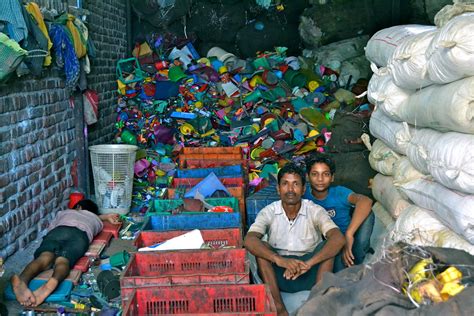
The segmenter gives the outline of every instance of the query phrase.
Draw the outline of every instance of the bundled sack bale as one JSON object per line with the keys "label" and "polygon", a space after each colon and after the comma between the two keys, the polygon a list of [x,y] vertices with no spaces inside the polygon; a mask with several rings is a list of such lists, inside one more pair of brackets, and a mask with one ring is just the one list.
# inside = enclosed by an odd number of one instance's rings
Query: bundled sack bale
{"label": "bundled sack bale", "polygon": [[410,142],[412,137],[411,134],[411,128],[408,124],[394,121],[384,114],[382,112],[380,109],[376,109],[372,114],[370,119],[369,126],[371,134],[375,137],[381,140],[390,148],[396,152],[400,154],[406,155],[408,145]]}
{"label": "bundled sack bale", "polygon": [[420,90],[410,96],[394,110],[396,119],[421,127],[427,127],[441,131],[454,131],[464,133],[474,134],[474,77],[469,77],[444,85],[433,85]]}
{"label": "bundled sack bale", "polygon": [[423,173],[419,172],[411,163],[409,159],[405,156],[403,156],[395,162],[393,169],[393,184],[396,186],[400,186],[411,181],[427,177]]}
{"label": "bundled sack bale", "polygon": [[389,229],[390,228],[395,224],[395,220],[387,209],[379,202],[375,202],[373,206],[372,205],[372,210],[377,218],[381,221],[385,228]]}
{"label": "bundled sack bale", "polygon": [[460,293],[445,302],[437,304],[421,305],[418,309],[401,290],[407,279],[407,272],[422,258],[432,257],[434,262],[438,263],[442,266],[453,265],[463,266],[464,275],[468,277],[474,274],[474,257],[466,252],[455,249],[412,246],[401,243],[397,243],[384,250],[383,255],[385,260],[380,260],[369,266],[365,265],[358,265],[344,270],[336,274],[326,273],[320,282],[313,287],[307,300],[301,308],[297,311],[296,315],[336,315],[340,316],[361,315],[474,315],[474,287],[468,286]]}
{"label": "bundled sack bale", "polygon": [[370,79],[367,92],[368,92],[368,99],[372,104],[376,105],[387,115],[397,119],[396,114],[398,109],[409,97],[414,91],[401,88],[394,83],[387,67],[383,67],[378,69],[372,64],[371,66],[374,73]]}
{"label": "bundled sack bale", "polygon": [[368,133],[368,126],[369,118],[358,114],[354,114],[350,112],[337,111],[331,124],[331,137],[326,146],[328,152],[351,152],[368,150],[367,148],[363,143],[360,136],[364,133]]}
{"label": "bundled sack bale", "polygon": [[414,205],[411,205],[404,210],[397,220],[392,231],[388,234],[394,242],[399,241],[403,241],[413,245],[426,246],[430,246],[459,249],[466,251],[474,256],[474,246],[447,227],[439,220],[434,212]]}
{"label": "bundled sack bale", "polygon": [[382,174],[387,175],[393,175],[395,163],[400,159],[400,155],[395,152],[383,143],[380,139],[376,139],[372,146],[369,156],[369,162],[372,168]]}
{"label": "bundled sack bale", "polygon": [[434,18],[434,24],[439,28],[443,27],[447,23],[453,18],[464,13],[470,12],[474,12],[474,3],[472,3],[472,0],[466,0],[464,4],[459,0],[454,0],[454,5],[447,5],[437,12]]}
{"label": "bundled sack bale", "polygon": [[437,31],[436,28],[428,31],[418,34],[409,37],[398,46],[394,51],[388,62],[387,69],[388,67],[394,83],[401,88],[406,89],[419,89],[430,85],[434,83],[429,79],[426,69],[427,66],[426,51]]}
{"label": "bundled sack bale", "polygon": [[393,218],[398,218],[405,208],[411,205],[408,201],[404,199],[398,190],[393,183],[393,177],[377,174],[373,179],[371,184],[372,188],[372,193],[375,199],[382,204],[385,209],[390,213]]}
{"label": "bundled sack bale", "polygon": [[370,197],[372,196],[369,186],[370,179],[374,177],[376,173],[370,166],[368,162],[368,151],[361,151],[357,152],[337,153],[330,154],[336,165],[336,169],[334,185],[341,185],[347,187],[357,193],[363,194]]}
{"label": "bundled sack bale", "polygon": [[438,216],[439,219],[455,232],[465,237],[470,243],[474,244],[474,195],[469,195],[459,192],[450,190],[434,181],[423,179],[420,179],[404,184],[400,188],[406,196],[418,206],[434,211]]}
{"label": "bundled sack bale", "polygon": [[427,69],[429,77],[433,82],[441,84],[449,83],[469,76],[474,76],[474,37],[471,35],[474,34],[474,13],[467,13],[462,15],[455,17],[442,27],[433,39],[426,52],[428,62]]}
{"label": "bundled sack bale", "polygon": [[388,65],[388,63],[395,51],[395,49],[412,36],[437,29],[435,28],[437,27],[424,25],[411,24],[407,25],[399,25],[380,30],[370,38],[367,44],[365,53],[368,60],[374,63],[378,66],[384,67]]}
{"label": "bundled sack bale", "polygon": [[413,136],[406,148],[406,154],[415,168],[423,173],[432,175],[435,180],[449,188],[472,194],[474,193],[474,135],[458,133],[454,132],[444,133],[429,129],[416,129],[412,134]]}

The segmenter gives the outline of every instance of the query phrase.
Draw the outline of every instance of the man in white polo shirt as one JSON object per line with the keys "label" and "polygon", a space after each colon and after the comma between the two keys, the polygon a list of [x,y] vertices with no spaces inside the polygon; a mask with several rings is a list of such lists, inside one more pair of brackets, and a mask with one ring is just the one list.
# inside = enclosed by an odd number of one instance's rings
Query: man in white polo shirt
{"label": "man in white polo shirt", "polygon": [[[334,258],[344,246],[345,240],[343,235],[324,209],[311,201],[301,198],[305,191],[305,172],[293,163],[288,163],[278,172],[278,183],[277,190],[281,200],[272,203],[261,210],[258,214],[254,224],[250,228],[245,238],[244,245],[257,259],[259,273],[265,284],[269,285],[279,315],[288,315],[279,291],[294,292],[311,289],[317,281],[321,279],[323,272],[332,272]],[[261,241],[264,235],[268,235],[268,242]],[[323,241],[322,235],[327,239]]]}

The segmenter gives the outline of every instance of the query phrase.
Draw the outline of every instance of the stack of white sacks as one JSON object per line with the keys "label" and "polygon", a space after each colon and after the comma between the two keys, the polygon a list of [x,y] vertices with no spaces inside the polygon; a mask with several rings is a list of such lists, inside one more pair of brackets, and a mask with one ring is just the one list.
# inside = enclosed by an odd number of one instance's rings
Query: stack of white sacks
{"label": "stack of white sacks", "polygon": [[371,166],[379,172],[371,185],[376,202],[373,209],[378,219],[388,228],[386,238],[378,246],[383,248],[388,243],[400,240],[419,245],[458,248],[474,255],[474,13],[465,13],[451,19],[440,27],[413,25],[396,26],[379,31],[369,41],[366,48],[366,56],[372,63],[374,74],[369,83],[368,92],[369,101],[377,106],[370,119],[370,131],[377,139],[373,145],[369,159]]}

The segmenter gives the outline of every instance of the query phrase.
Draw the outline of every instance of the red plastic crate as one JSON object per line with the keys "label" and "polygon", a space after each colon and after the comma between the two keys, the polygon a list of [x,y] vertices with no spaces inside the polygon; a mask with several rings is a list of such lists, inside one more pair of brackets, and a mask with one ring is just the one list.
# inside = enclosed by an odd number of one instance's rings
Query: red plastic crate
{"label": "red plastic crate", "polygon": [[113,224],[108,222],[103,222],[103,232],[109,232],[113,234],[114,238],[119,238],[119,232],[121,228],[122,224],[121,223],[117,224]]}
{"label": "red plastic crate", "polygon": [[164,252],[139,252],[133,254],[120,278],[122,296],[125,297],[130,293],[133,288],[148,286],[166,286],[185,285],[208,284],[249,284],[249,263],[247,259],[245,249],[220,249],[207,251],[197,250],[163,251]]}
{"label": "red plastic crate", "polygon": [[260,284],[258,285],[220,285],[198,286],[154,287],[139,288],[135,289],[128,300],[123,301],[124,307],[122,316],[141,315],[242,315],[258,315],[262,316],[271,315],[277,315],[275,305],[269,289],[267,285]]}
{"label": "red plastic crate", "polygon": [[218,158],[220,159],[180,159],[180,165],[179,163],[180,168],[194,169],[201,168],[213,168],[218,167],[238,165],[242,165],[242,167],[247,168],[248,164],[248,160],[238,159],[224,159]]}
{"label": "red plastic crate", "polygon": [[243,155],[241,147],[184,147],[182,151],[182,154],[238,154]]}
{"label": "red plastic crate", "polygon": [[[171,185],[172,188],[183,187],[187,187],[191,188],[193,187],[204,179],[205,178],[173,178]],[[228,188],[233,187],[244,187],[245,185],[243,178],[219,178],[220,182],[226,187]]]}
{"label": "red plastic crate", "polygon": [[[238,228],[227,228],[229,229],[204,230],[200,230],[201,233],[205,242],[215,249],[226,247],[231,247],[242,248],[243,244],[241,230]],[[170,239],[186,233],[190,231],[164,231],[160,232],[156,231],[140,231],[138,235],[134,241],[134,245],[139,248],[150,246]]]}
{"label": "red plastic crate", "polygon": [[111,232],[107,231],[101,231],[99,234],[94,237],[93,242],[96,241],[102,241],[106,243],[107,246],[109,244],[111,239],[112,239],[113,235]]}
{"label": "red plastic crate", "polygon": [[73,268],[74,270],[78,270],[84,273],[87,272],[91,264],[91,260],[90,257],[87,256],[83,256],[76,262]]}

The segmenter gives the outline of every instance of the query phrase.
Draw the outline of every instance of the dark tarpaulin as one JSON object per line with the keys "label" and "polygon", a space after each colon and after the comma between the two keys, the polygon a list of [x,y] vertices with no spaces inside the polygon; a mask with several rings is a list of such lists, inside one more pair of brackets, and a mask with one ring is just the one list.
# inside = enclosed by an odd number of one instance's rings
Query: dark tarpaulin
{"label": "dark tarpaulin", "polygon": [[336,274],[326,273],[320,283],[313,287],[306,303],[298,310],[297,315],[385,315],[474,315],[474,287],[468,286],[460,293],[446,302],[430,305],[423,305],[416,309],[407,296],[395,290],[401,289],[405,279],[405,273],[417,262],[423,258],[419,249],[423,249],[430,253],[435,263],[459,265],[470,265],[463,268],[464,276],[474,274],[474,257],[463,251],[454,249],[428,247],[424,248],[408,246],[400,243],[391,247],[386,253],[387,258],[369,266],[359,265],[344,270]]}

